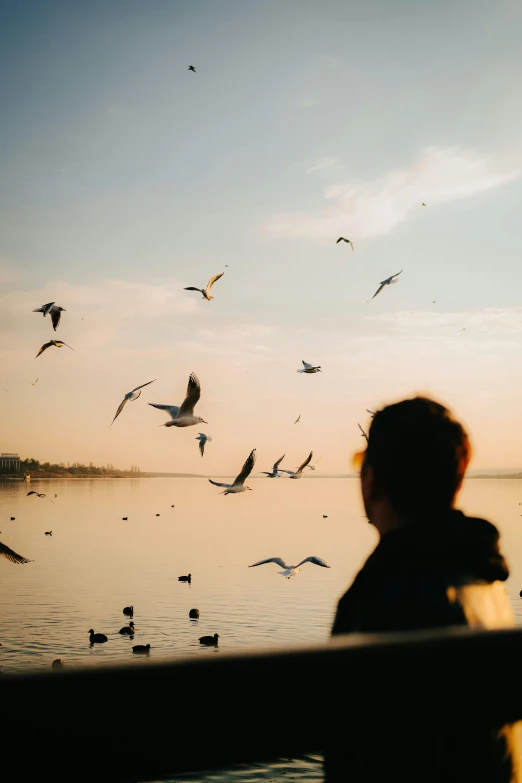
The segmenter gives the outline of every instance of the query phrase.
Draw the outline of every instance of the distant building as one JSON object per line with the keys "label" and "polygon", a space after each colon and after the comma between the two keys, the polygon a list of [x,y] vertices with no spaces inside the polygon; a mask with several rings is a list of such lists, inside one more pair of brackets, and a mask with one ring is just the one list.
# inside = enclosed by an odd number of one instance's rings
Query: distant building
{"label": "distant building", "polygon": [[20,471],[20,458],[18,454],[14,453],[0,453],[0,468],[8,468],[14,471]]}

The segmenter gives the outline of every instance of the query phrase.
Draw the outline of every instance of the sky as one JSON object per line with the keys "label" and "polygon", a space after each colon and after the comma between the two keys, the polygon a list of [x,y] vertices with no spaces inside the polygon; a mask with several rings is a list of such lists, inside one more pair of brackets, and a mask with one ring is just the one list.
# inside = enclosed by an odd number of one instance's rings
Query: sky
{"label": "sky", "polygon": [[[369,426],[369,410],[420,392],[447,404],[471,432],[474,469],[521,468],[522,282],[520,211],[522,188],[520,4],[509,1],[421,1],[273,0],[250,4],[240,0],[110,0],[2,3],[0,95],[3,116],[0,136],[0,449],[55,462],[79,461],[155,470],[235,475],[254,446],[263,471],[285,452],[287,468],[299,464],[312,449],[324,474],[352,471],[351,456],[364,445],[356,423]],[[191,371],[198,375],[203,392],[195,412],[207,421],[202,430],[212,437],[202,461],[195,439],[200,428],[163,428],[165,416],[146,402],[181,404]],[[65,308],[57,333],[34,309],[51,300]],[[154,382],[109,425],[125,393],[154,378]],[[183,286],[201,286],[221,271],[210,303]],[[67,342],[74,350],[51,348],[35,360],[39,347],[53,337]],[[382,280],[402,270],[398,283],[371,299]],[[303,360],[321,365],[321,374],[297,374]],[[351,238],[355,251],[335,239]]]}

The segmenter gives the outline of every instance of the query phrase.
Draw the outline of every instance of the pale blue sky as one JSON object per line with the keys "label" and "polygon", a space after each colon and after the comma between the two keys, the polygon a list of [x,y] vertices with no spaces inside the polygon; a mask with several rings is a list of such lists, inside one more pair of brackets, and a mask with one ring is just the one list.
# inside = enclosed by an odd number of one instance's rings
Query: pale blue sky
{"label": "pale blue sky", "polygon": [[[296,445],[297,452],[312,447],[331,454],[330,470],[341,470],[359,440],[355,424],[366,408],[421,388],[445,398],[477,431],[477,466],[521,465],[512,418],[522,424],[518,408],[522,340],[520,218],[522,190],[520,5],[514,2],[339,2],[214,0],[1,3],[0,258],[2,304],[2,385],[10,389],[0,417],[7,440],[0,448],[27,450],[39,457],[137,463],[144,469],[202,469],[197,455],[170,465],[172,444],[157,427],[147,442],[147,425],[160,423],[142,399],[121,416],[120,442],[103,430],[126,390],[156,375],[154,402],[182,393],[190,370],[206,375],[206,389],[234,384],[243,422],[252,422],[252,439],[266,445],[269,464],[279,426],[259,413],[277,403],[281,416],[295,418],[293,410],[309,405],[309,419],[325,405],[335,411],[329,424],[315,423]],[[212,466],[227,468],[254,444],[221,415],[228,403],[213,398],[214,421],[227,445]],[[51,299],[68,309],[56,336],[30,310]],[[210,305],[182,289],[184,285],[203,285],[212,274],[225,270]],[[34,361],[37,348],[53,335],[75,345],[75,356],[51,351]],[[295,375],[301,358],[324,364],[323,379]],[[367,304],[381,280],[403,268],[400,283]],[[36,401],[27,380],[49,373]],[[139,450],[132,429],[133,416],[142,416]],[[340,234],[353,238],[356,252],[334,242]],[[81,400],[82,416],[79,423],[73,401]]]}

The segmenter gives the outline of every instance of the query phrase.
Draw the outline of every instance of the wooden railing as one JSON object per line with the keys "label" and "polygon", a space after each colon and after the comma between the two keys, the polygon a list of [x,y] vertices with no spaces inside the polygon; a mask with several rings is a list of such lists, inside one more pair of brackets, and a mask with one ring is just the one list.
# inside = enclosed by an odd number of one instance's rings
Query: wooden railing
{"label": "wooden railing", "polygon": [[458,628],[444,631],[338,637],[327,645],[234,655],[221,653],[154,662],[152,649],[150,660],[117,667],[73,668],[0,677],[0,733],[3,779],[19,782],[45,780],[55,783],[122,783],[157,780],[186,772],[321,751],[334,726],[338,727],[349,752],[350,732],[344,725],[353,720],[376,731],[388,722],[456,722],[482,718],[508,722],[522,718],[522,629],[489,632]]}

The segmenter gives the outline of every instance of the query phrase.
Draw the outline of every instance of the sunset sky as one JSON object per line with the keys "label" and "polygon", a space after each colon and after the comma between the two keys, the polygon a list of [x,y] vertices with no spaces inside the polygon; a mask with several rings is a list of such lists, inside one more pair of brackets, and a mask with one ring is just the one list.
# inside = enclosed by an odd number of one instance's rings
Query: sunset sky
{"label": "sunset sky", "polygon": [[[511,0],[449,2],[309,0],[172,0],[50,0],[44,3],[24,0],[4,6],[0,36],[1,173],[0,191],[0,450],[52,461],[77,461],[214,475],[237,473],[251,449],[257,447],[257,469],[267,470],[284,451],[288,468],[300,463],[312,448],[324,474],[351,471],[351,455],[363,445],[356,422],[368,427],[370,410],[421,391],[449,405],[470,429],[475,451],[472,468],[522,467],[522,277],[520,205],[522,201],[521,6]],[[200,378],[203,394],[195,412],[209,424],[180,430],[160,426],[167,418],[146,402],[181,404],[191,370]],[[51,300],[66,309],[57,331],[34,309]],[[156,381],[109,426],[125,393],[155,377]],[[204,286],[212,275],[224,271],[209,303],[183,286]],[[403,269],[399,282],[369,302],[381,280]],[[65,340],[74,350],[51,348],[35,360],[39,346],[53,338]],[[202,461],[195,439],[199,430],[213,436]],[[297,374],[302,359],[322,365],[322,374]],[[334,241],[342,235],[353,240],[355,251]]]}

